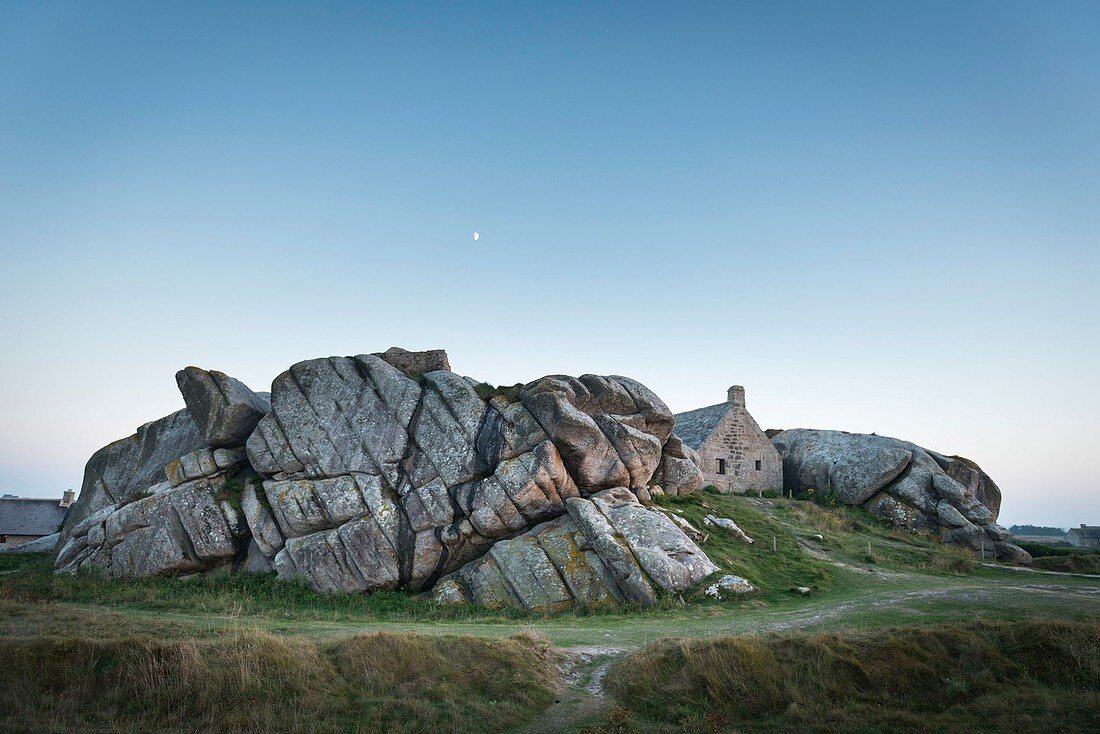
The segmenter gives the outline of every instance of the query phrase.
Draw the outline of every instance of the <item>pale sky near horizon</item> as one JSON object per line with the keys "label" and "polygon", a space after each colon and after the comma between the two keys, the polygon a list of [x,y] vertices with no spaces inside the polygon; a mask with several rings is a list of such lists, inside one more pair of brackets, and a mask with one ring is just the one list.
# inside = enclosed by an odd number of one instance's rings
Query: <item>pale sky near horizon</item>
{"label": "pale sky near horizon", "polygon": [[404,348],[447,348],[456,371],[502,385],[556,373],[626,374],[645,382],[677,412],[719,402],[733,382],[746,385],[749,408],[764,427],[819,427],[892,435],[980,462],[1005,493],[1001,523],[1100,524],[1095,444],[1100,425],[1097,267],[1100,245],[1100,4],[1081,2],[799,2],[676,4],[401,4],[5,2],[0,14],[0,492],[49,497],[80,485],[83,464],[95,449],[182,405],[173,374],[188,363],[224,371],[260,390],[295,360]]}

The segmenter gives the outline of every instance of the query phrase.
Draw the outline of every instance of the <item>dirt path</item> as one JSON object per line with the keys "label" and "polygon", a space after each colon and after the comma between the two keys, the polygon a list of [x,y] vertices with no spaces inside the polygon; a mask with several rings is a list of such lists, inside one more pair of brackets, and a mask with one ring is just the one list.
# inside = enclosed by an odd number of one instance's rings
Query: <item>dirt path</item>
{"label": "dirt path", "polygon": [[562,661],[559,666],[562,682],[562,691],[558,700],[542,713],[538,720],[516,730],[517,734],[552,734],[558,732],[575,731],[597,722],[607,705],[604,684],[605,677],[610,666],[628,651],[624,648],[601,646],[579,646],[561,649]]}
{"label": "dirt path", "polygon": [[174,622],[207,630],[255,628],[277,634],[298,634],[319,638],[374,632],[404,632],[501,637],[532,630],[545,635],[561,649],[608,648],[629,650],[668,636],[697,637],[804,629],[809,630],[842,625],[866,626],[987,616],[1029,618],[1038,614],[1059,617],[1100,617],[1100,580],[1066,576],[1007,574],[996,577],[925,577],[917,575],[888,573],[860,574],[860,587],[820,597],[792,598],[776,605],[691,606],[680,610],[642,614],[498,621],[394,622],[346,619],[287,619],[134,608],[63,603],[87,611],[108,611],[134,619]]}
{"label": "dirt path", "polygon": [[[1035,606],[1070,604],[1084,614],[1100,614],[1100,586],[1080,586],[1051,583],[1019,583],[990,588],[977,584],[911,590],[895,595],[880,594],[810,607],[784,614],[747,614],[742,625],[715,625],[704,632],[704,636],[741,632],[762,633],[821,628],[863,620],[892,609],[902,616],[937,603],[953,603],[963,606],[1000,605],[1010,598]],[[610,704],[604,689],[604,678],[612,664],[640,645],[586,645],[563,648],[560,668],[563,684],[561,696],[538,720],[516,731],[522,734],[540,734],[554,732],[574,732],[597,723]],[[671,626],[664,631],[678,636],[688,631]]]}

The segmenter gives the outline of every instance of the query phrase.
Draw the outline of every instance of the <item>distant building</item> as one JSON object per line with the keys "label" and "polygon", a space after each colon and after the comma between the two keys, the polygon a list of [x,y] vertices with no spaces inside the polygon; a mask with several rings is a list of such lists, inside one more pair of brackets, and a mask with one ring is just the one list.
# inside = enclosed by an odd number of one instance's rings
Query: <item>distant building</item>
{"label": "distant building", "polygon": [[1100,547],[1100,526],[1090,526],[1082,524],[1077,528],[1072,528],[1066,534],[1065,538],[1066,542],[1075,547],[1088,548],[1096,548]]}
{"label": "distant building", "polygon": [[767,436],[747,410],[743,386],[731,386],[728,391],[726,402],[675,415],[675,432],[686,444],[698,452],[701,458],[705,484],[713,485],[723,493],[742,493],[749,490],[781,489],[783,485],[781,457]]}
{"label": "distant building", "polygon": [[75,498],[73,490],[66,490],[62,499],[38,499],[22,498],[6,495],[0,498],[0,544],[12,545],[30,541],[58,532]]}

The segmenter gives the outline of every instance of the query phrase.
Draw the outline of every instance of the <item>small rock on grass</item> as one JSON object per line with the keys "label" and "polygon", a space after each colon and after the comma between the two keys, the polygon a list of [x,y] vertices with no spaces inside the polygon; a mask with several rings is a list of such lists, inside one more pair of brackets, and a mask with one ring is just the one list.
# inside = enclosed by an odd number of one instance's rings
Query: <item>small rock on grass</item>
{"label": "small rock on grass", "polygon": [[705,525],[719,527],[729,532],[739,539],[749,544],[753,544],[754,540],[742,531],[734,521],[728,518],[721,517],[717,517],[709,514],[705,516],[703,521]]}
{"label": "small rock on grass", "polygon": [[755,592],[755,587],[747,580],[741,577],[734,575],[724,575],[717,582],[706,588],[704,593],[709,597],[720,600],[727,598],[745,595]]}

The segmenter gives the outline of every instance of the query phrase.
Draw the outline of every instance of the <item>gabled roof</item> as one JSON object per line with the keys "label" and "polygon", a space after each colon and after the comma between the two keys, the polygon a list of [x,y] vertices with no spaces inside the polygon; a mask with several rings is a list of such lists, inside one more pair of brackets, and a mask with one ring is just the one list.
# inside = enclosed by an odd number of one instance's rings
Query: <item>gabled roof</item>
{"label": "gabled roof", "polygon": [[9,535],[44,536],[57,532],[67,513],[68,508],[60,506],[58,499],[0,498],[0,534]]}
{"label": "gabled roof", "polygon": [[719,423],[729,410],[730,404],[725,402],[675,415],[674,433],[687,445],[693,449],[698,450],[703,441],[715,430]]}
{"label": "gabled roof", "polygon": [[1078,527],[1070,529],[1067,534],[1077,535],[1082,537],[1095,538],[1100,539],[1100,526],[1086,526],[1084,527]]}

